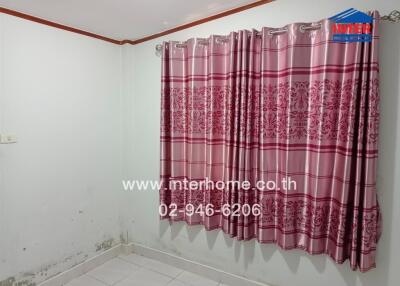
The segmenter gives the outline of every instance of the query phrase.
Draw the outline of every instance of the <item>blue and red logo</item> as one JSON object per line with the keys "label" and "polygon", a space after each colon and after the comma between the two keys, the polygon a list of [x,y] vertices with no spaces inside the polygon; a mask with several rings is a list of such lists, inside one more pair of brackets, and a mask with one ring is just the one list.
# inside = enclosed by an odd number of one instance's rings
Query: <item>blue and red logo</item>
{"label": "blue and red logo", "polygon": [[338,14],[328,19],[334,21],[333,26],[332,24],[333,41],[338,42],[371,42],[372,38],[372,25],[373,17],[352,8]]}

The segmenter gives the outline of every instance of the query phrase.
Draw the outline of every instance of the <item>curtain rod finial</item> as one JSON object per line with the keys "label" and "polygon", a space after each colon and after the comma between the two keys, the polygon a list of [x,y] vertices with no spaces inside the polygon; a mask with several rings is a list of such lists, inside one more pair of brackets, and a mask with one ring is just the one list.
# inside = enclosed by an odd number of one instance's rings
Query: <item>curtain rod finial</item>
{"label": "curtain rod finial", "polygon": [[396,23],[400,22],[400,11],[396,10],[391,11],[388,15],[384,16],[381,17],[381,20],[384,20],[389,22]]}

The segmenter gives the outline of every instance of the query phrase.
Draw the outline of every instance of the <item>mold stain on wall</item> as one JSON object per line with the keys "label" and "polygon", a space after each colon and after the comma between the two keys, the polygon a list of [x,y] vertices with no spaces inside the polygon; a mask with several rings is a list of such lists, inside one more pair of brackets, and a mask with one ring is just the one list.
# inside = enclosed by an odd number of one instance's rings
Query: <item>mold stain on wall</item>
{"label": "mold stain on wall", "polygon": [[114,240],[113,238],[109,239],[108,239],[99,243],[96,243],[95,248],[96,246],[96,252],[107,250],[109,249],[113,246]]}
{"label": "mold stain on wall", "polygon": [[15,277],[11,277],[1,281],[0,282],[0,286],[35,286],[36,284],[36,283],[26,279],[24,280],[17,281]]}
{"label": "mold stain on wall", "polygon": [[0,280],[0,286],[35,286],[40,283],[63,272],[64,271],[84,262],[91,257],[99,254],[99,252],[105,251],[109,249],[117,243],[113,237],[95,244],[94,249],[95,251],[92,250],[88,252],[80,251],[76,252],[74,255],[70,255],[57,262],[54,262],[43,265],[39,268],[34,271],[27,272],[12,276],[2,280]]}

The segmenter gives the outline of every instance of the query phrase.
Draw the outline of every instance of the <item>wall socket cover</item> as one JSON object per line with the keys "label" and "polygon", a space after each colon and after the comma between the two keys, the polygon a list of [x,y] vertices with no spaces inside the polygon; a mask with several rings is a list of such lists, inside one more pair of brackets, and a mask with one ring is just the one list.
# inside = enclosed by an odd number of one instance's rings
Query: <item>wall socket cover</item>
{"label": "wall socket cover", "polygon": [[9,134],[0,134],[0,144],[8,144],[17,143],[17,137],[15,135]]}

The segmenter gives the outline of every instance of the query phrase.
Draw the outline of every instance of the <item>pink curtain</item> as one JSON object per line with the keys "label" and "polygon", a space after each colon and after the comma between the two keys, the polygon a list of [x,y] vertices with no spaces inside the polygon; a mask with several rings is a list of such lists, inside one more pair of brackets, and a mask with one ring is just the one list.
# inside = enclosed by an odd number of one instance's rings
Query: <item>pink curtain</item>
{"label": "pink curtain", "polygon": [[[373,39],[371,43],[333,43],[329,19],[310,25],[316,29],[304,30],[301,23],[286,25],[287,32],[271,33],[275,29],[263,28],[261,32],[245,30],[231,33],[227,36],[212,36],[206,39],[190,39],[183,43],[165,42],[163,46],[162,67],[161,176],[163,186],[160,192],[160,201],[172,211],[172,204],[177,206],[173,216],[171,212],[162,213],[161,217],[176,221],[185,221],[189,224],[203,224],[207,230],[220,229],[239,240],[257,239],[260,243],[275,243],[284,249],[302,249],[311,254],[327,254],[340,264],[349,259],[352,270],[367,271],[375,266],[375,253],[380,231],[380,215],[376,192],[376,177],[379,110],[378,47],[377,21],[373,23]],[[250,181],[251,189],[231,188],[222,190],[205,188],[199,190],[171,187],[170,181],[186,179],[190,181]],[[186,213],[188,204],[195,206],[212,204],[215,209],[220,209],[225,205],[261,205],[261,214],[205,213]],[[273,189],[266,191],[254,188],[258,181],[282,182],[287,177],[296,182],[296,190]]]}

